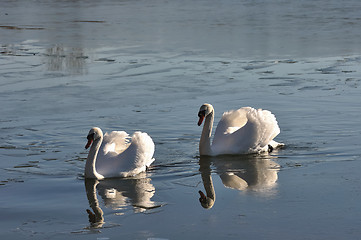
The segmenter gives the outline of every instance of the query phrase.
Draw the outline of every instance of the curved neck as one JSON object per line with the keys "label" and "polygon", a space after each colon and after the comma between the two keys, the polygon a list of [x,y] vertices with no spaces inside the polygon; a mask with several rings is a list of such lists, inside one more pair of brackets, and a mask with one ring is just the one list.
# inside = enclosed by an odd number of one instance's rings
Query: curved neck
{"label": "curved neck", "polygon": [[92,178],[99,179],[103,179],[104,177],[98,173],[97,173],[95,164],[99,149],[104,138],[100,137],[93,142],[89,151],[89,152],[85,166],[85,178]]}
{"label": "curved neck", "polygon": [[202,179],[203,183],[206,193],[207,198],[211,199],[212,201],[212,206],[214,202],[216,197],[215,194],[215,192],[212,180],[211,173],[207,174],[202,174]]}
{"label": "curved neck", "polygon": [[208,209],[213,207],[214,204],[216,199],[216,196],[212,180],[210,164],[211,162],[206,158],[201,158],[200,161],[200,168],[202,180],[206,194],[206,201],[200,204],[203,206],[203,207]]}
{"label": "curved neck", "polygon": [[214,109],[211,113],[206,116],[202,132],[199,145],[199,151],[200,155],[211,155],[211,145],[210,141],[211,137],[213,124],[214,120]]}
{"label": "curved neck", "polygon": [[89,215],[89,220],[93,225],[94,223],[97,227],[101,227],[104,223],[103,212],[99,205],[96,194],[96,186],[100,183],[96,180],[92,179],[85,179],[85,184],[87,197],[88,199],[89,205],[92,209],[94,212],[93,214],[88,208],[87,211]]}

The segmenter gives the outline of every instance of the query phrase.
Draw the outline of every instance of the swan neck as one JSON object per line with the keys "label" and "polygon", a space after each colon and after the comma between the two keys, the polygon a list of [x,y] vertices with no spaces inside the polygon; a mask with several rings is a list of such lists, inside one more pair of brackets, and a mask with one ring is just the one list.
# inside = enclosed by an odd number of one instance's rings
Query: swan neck
{"label": "swan neck", "polygon": [[96,139],[91,146],[87,159],[85,166],[85,178],[103,179],[103,176],[99,174],[98,173],[96,170],[96,164],[95,166],[97,156],[99,151],[99,149],[103,140],[103,138],[101,137],[97,139]]}
{"label": "swan neck", "polygon": [[200,140],[199,149],[200,155],[211,155],[211,138],[212,130],[214,119],[214,110],[212,110],[212,112],[206,116],[203,128],[202,133]]}

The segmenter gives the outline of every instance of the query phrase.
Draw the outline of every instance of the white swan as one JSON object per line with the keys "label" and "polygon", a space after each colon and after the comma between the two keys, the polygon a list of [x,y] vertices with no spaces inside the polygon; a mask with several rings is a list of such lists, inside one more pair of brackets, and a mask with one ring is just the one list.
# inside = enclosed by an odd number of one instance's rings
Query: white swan
{"label": "white swan", "polygon": [[205,120],[199,144],[199,151],[200,155],[208,155],[212,156],[226,154],[239,154],[256,153],[270,151],[275,148],[284,145],[273,140],[280,132],[278,124],[274,115],[269,110],[256,109],[249,107],[244,107],[237,110],[232,110],[224,113],[217,126],[212,144],[211,146],[211,137],[214,118],[214,109],[212,105],[205,103],[200,108],[198,115],[199,119],[198,126],[200,126],[205,118]]}
{"label": "white swan", "polygon": [[135,175],[146,170],[154,160],[153,156],[155,148],[154,143],[151,138],[147,133],[135,132],[131,138],[131,142],[129,142],[129,135],[123,131],[114,131],[110,133],[105,133],[104,139],[102,129],[95,127],[89,131],[87,138],[88,142],[85,147],[87,149],[91,145],[85,166],[85,178],[102,179],[106,178],[134,176]]}

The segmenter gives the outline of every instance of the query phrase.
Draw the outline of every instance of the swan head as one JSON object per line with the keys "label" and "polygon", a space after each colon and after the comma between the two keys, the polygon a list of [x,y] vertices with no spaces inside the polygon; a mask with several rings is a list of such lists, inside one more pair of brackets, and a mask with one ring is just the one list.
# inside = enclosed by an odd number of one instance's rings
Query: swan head
{"label": "swan head", "polygon": [[206,103],[202,105],[199,110],[198,115],[199,119],[198,124],[199,127],[201,125],[205,117],[212,113],[213,113],[214,110],[212,105],[207,103]]}
{"label": "swan head", "polygon": [[200,196],[199,200],[203,208],[208,209],[213,207],[215,200],[211,198],[206,196],[202,191],[199,191]]}
{"label": "swan head", "polygon": [[91,128],[87,136],[87,139],[88,141],[85,147],[87,150],[90,147],[93,142],[94,141],[98,139],[103,137],[103,133],[101,129],[97,127],[92,127],[94,128]]}

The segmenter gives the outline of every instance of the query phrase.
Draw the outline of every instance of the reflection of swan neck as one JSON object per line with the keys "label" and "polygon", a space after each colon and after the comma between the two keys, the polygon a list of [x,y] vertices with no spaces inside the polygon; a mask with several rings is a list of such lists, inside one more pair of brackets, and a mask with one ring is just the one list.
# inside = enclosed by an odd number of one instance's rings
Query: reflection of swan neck
{"label": "reflection of swan neck", "polygon": [[87,159],[85,166],[85,178],[103,179],[104,177],[97,172],[96,169],[96,164],[95,166],[97,156],[101,145],[103,140],[103,136],[98,137],[100,138],[95,139],[91,146]]}
{"label": "reflection of swan neck", "polygon": [[205,118],[205,120],[201,136],[200,141],[199,147],[199,151],[200,155],[211,155],[211,138],[212,130],[214,119],[214,111],[212,108],[212,110]]}
{"label": "reflection of swan neck", "polygon": [[202,178],[204,186],[207,196],[207,198],[209,198],[213,200],[214,202],[215,200],[215,192],[212,180],[211,174],[210,174],[206,176],[202,175]]}
{"label": "reflection of swan neck", "polygon": [[203,207],[208,209],[213,207],[216,197],[214,188],[211,175],[210,162],[207,161],[207,159],[201,159],[200,162],[200,168],[202,180],[206,194],[205,196],[203,192],[199,191],[200,197],[200,202],[202,206]]}
{"label": "reflection of swan neck", "polygon": [[100,225],[104,223],[103,212],[101,208],[99,207],[99,203],[97,199],[96,192],[96,186],[97,186],[99,182],[97,180],[89,179],[85,179],[86,192],[89,204],[89,205],[92,209],[94,211],[94,215],[91,211],[87,209],[87,211],[89,215],[89,220],[91,223],[98,224]]}

